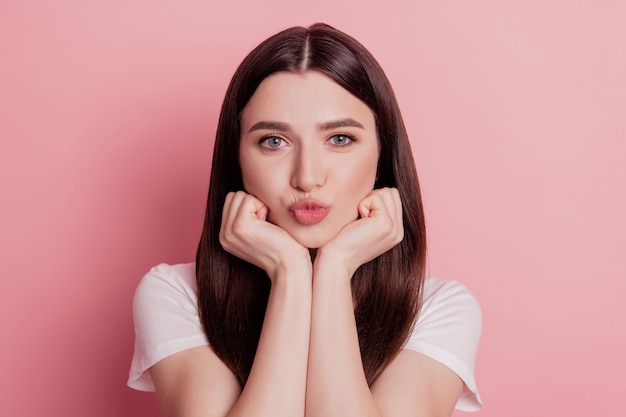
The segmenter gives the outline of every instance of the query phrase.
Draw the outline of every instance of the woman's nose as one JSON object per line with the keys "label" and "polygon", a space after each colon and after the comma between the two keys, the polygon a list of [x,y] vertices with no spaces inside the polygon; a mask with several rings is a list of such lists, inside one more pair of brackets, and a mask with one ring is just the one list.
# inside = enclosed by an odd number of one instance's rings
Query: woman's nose
{"label": "woman's nose", "polygon": [[324,166],[323,156],[311,149],[301,149],[294,160],[293,172],[291,182],[292,187],[307,192],[309,192],[316,188],[321,186],[325,183],[326,177],[326,172]]}

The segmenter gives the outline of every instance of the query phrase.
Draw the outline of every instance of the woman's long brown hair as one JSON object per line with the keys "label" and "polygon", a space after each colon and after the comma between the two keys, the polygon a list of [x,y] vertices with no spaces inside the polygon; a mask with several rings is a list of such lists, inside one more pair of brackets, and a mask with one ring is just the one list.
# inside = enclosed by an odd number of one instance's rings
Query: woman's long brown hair
{"label": "woman's long brown hair", "polygon": [[353,38],[327,25],[315,24],[308,28],[298,27],[287,29],[265,40],[244,59],[231,80],[222,106],[216,137],[204,226],[197,253],[196,269],[201,320],[212,348],[244,386],[254,359],[269,295],[270,281],[263,270],[228,253],[220,246],[219,235],[223,205],[228,192],[244,189],[239,162],[240,123],[239,115],[261,82],[268,76],[279,71],[300,72],[313,69],[324,73],[371,108],[376,118],[381,150],[375,187],[397,187],[403,204],[404,238],[401,243],[358,269],[352,279],[352,286],[356,321],[363,365],[367,381],[371,385],[402,347],[410,335],[421,305],[421,290],[425,272],[426,252],[425,223],[417,176],[408,138],[392,88],[380,66],[368,51]]}

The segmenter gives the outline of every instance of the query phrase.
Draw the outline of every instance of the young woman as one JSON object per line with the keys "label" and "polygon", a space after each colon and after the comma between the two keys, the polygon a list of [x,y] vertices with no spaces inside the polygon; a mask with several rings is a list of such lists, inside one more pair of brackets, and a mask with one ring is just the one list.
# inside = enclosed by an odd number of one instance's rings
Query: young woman
{"label": "young woman", "polygon": [[343,416],[449,416],[455,408],[473,411],[481,407],[472,372],[481,326],[481,312],[473,296],[459,283],[425,277],[426,243],[423,212],[418,182],[407,135],[391,86],[373,56],[353,38],[327,25],[317,24],[307,28],[293,27],[268,38],[249,54],[237,70],[227,90],[218,125],[205,221],[195,264],[155,267],[142,279],[133,302],[137,342],[128,384],[135,389],[156,390],[165,416]]}

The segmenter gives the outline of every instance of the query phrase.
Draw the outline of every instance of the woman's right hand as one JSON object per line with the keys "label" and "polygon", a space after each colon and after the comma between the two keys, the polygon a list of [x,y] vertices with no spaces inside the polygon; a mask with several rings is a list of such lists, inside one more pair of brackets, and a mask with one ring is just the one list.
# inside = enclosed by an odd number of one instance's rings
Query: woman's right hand
{"label": "woman's right hand", "polygon": [[299,244],[284,230],[266,220],[268,213],[268,207],[261,201],[255,197],[243,191],[229,192],[226,197],[223,210],[220,234],[220,243],[226,251],[263,269],[273,281],[280,271],[295,266],[299,263],[308,262],[307,268],[311,269],[311,261],[308,249]]}

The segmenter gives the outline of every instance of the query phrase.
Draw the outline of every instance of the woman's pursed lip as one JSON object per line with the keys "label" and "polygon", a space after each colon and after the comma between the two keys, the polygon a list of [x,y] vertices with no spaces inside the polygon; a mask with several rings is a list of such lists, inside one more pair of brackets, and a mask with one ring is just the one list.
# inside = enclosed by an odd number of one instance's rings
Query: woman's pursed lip
{"label": "woman's pursed lip", "polygon": [[313,225],[322,221],[328,215],[330,208],[316,200],[310,199],[306,199],[298,202],[289,207],[289,210],[292,214],[297,222],[304,225]]}
{"label": "woman's pursed lip", "polygon": [[305,199],[297,202],[289,207],[290,211],[313,210],[323,210],[328,209],[328,206],[316,200],[312,199]]}

